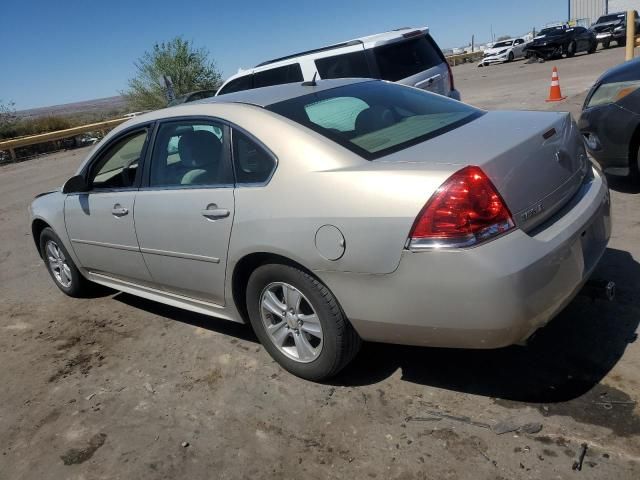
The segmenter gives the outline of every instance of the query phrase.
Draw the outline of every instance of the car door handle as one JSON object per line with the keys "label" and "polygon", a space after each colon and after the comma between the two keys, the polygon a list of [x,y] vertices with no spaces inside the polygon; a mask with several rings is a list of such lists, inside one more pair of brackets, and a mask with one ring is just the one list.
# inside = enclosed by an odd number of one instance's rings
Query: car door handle
{"label": "car door handle", "polygon": [[426,84],[428,84],[430,86],[435,80],[440,78],[441,76],[441,74],[437,74],[433,76],[424,80],[418,82],[413,86],[418,87],[420,87]]}
{"label": "car door handle", "polygon": [[209,204],[207,208],[201,211],[202,216],[206,217],[207,219],[212,220],[220,219],[228,217],[230,215],[230,211],[226,209],[218,208],[216,204]]}
{"label": "car door handle", "polygon": [[112,214],[116,217],[121,217],[127,215],[129,211],[126,207],[123,207],[119,204],[115,204],[112,210]]}

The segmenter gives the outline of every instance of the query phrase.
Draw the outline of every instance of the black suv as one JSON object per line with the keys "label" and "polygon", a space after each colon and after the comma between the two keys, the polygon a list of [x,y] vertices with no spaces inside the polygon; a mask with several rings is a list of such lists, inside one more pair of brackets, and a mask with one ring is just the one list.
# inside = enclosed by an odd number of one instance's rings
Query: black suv
{"label": "black suv", "polygon": [[[624,46],[626,43],[626,31],[627,21],[625,12],[621,12],[602,16],[589,28],[596,34],[597,41],[602,44],[603,48],[609,48],[612,41],[615,41],[618,46]],[[640,21],[638,17],[638,13],[636,10],[635,15],[636,31],[640,30]]]}
{"label": "black suv", "polygon": [[577,26],[560,25],[542,29],[532,42],[528,44],[524,51],[527,58],[536,57],[544,60],[548,60],[564,56],[571,57],[580,52],[595,53],[598,43],[595,35],[592,31],[585,28]]}

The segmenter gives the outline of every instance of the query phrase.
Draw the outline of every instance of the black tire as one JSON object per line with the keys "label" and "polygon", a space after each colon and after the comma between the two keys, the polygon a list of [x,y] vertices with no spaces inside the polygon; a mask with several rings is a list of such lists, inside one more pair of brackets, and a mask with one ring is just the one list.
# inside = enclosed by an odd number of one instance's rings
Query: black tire
{"label": "black tire", "polygon": [[608,41],[602,43],[603,48],[606,49],[610,48],[610,42]]}
{"label": "black tire", "polygon": [[617,43],[619,47],[623,47],[626,46],[626,37],[623,37],[618,40],[617,39]]}
{"label": "black tire", "polygon": [[508,58],[508,62],[513,62],[515,58],[514,54],[513,52],[509,52]]}
{"label": "black tire", "polygon": [[[41,233],[39,243],[41,256],[44,261],[48,271],[57,287],[64,293],[71,297],[85,297],[91,292],[93,284],[83,277],[75,265],[71,257],[58,236],[50,227],[45,227]],[[64,261],[68,267],[67,275],[70,276],[70,283],[67,287],[63,281],[57,278],[54,269],[50,256],[47,251],[47,246],[48,242],[53,242],[58,249],[60,250],[64,257]]]}
{"label": "black tire", "polygon": [[598,44],[598,42],[593,42],[593,43],[590,47],[588,51],[588,54],[592,54],[596,52]]}
{"label": "black tire", "polygon": [[565,54],[567,58],[571,58],[571,57],[575,56],[577,48],[575,41],[571,41],[565,48]]}
{"label": "black tire", "polygon": [[636,146],[637,151],[635,159],[631,158],[629,168],[630,166],[629,177],[632,183],[636,184],[640,184],[640,145]]}
{"label": "black tire", "polygon": [[[334,376],[348,364],[356,355],[361,345],[361,339],[346,317],[333,294],[317,279],[295,267],[281,264],[267,264],[257,268],[251,275],[248,282],[246,296],[247,308],[252,326],[261,343],[268,352],[284,369],[297,376],[308,380],[317,381]],[[306,363],[290,358],[282,352],[271,339],[262,320],[261,305],[262,294],[267,287],[279,281],[294,287],[306,297],[316,314],[321,325],[323,337],[320,353],[313,361]]]}

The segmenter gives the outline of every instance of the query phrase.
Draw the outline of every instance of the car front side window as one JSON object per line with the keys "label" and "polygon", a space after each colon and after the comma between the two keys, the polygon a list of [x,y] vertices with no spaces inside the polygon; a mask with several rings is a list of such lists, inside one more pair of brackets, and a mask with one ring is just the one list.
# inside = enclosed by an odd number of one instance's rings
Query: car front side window
{"label": "car front side window", "polygon": [[134,186],[137,178],[141,158],[144,152],[148,135],[148,131],[146,128],[135,132],[117,140],[112,143],[91,168],[89,178],[89,184],[92,189],[109,189],[130,188]]}

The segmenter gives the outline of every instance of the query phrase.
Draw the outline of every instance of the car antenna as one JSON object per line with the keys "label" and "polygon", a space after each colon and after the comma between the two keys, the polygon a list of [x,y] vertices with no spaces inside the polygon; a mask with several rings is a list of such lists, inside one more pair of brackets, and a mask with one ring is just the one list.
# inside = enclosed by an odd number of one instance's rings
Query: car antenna
{"label": "car antenna", "polygon": [[309,86],[313,87],[317,86],[316,78],[318,72],[316,71],[311,81],[306,81],[301,84],[303,86]]}

